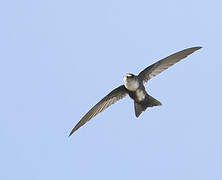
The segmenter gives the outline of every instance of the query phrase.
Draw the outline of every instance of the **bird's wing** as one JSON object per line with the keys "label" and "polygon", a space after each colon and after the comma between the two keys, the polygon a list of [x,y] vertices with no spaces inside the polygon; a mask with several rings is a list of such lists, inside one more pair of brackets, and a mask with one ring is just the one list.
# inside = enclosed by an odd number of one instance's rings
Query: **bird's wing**
{"label": "bird's wing", "polygon": [[82,126],[88,121],[99,113],[101,112],[112,104],[124,97],[128,94],[128,92],[124,85],[122,85],[112,91],[106,96],[101,100],[86,113],[82,118],[76,125],[72,130],[70,134],[68,135],[70,136],[78,129]]}
{"label": "bird's wing", "polygon": [[146,82],[153,77],[157,75],[169,67],[178,62],[182,59],[186,57],[191,54],[197,50],[198,50],[202,47],[192,47],[178,52],[171,55],[153,64],[146,68],[142,71],[140,72],[138,76],[141,81],[145,83]]}

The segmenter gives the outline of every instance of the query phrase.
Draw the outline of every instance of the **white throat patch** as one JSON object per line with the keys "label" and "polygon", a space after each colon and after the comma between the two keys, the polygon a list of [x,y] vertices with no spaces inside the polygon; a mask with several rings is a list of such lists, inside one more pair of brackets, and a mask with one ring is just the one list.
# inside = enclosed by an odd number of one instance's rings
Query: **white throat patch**
{"label": "white throat patch", "polygon": [[123,81],[124,81],[124,85],[128,90],[132,91],[136,91],[137,90],[139,86],[139,82],[135,79],[131,79],[126,77],[128,76],[124,76]]}

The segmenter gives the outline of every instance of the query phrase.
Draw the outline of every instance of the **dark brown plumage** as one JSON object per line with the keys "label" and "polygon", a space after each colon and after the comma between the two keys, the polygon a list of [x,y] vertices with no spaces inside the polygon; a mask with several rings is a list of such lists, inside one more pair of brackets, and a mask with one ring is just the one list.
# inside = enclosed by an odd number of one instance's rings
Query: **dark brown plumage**
{"label": "dark brown plumage", "polygon": [[127,94],[127,89],[123,86],[125,85],[122,85],[115,89],[106,96],[93,107],[87,112],[77,124],[72,130],[69,136],[71,136],[73,132],[74,132],[78,129],[88,121],[99,113],[101,112],[108,107],[120,99],[126,96]]}
{"label": "dark brown plumage", "polygon": [[146,68],[142,71],[136,76],[132,74],[128,74],[124,76],[125,78],[125,76],[130,79],[133,79],[130,83],[134,83],[131,88],[135,88],[133,87],[137,85],[136,83],[139,83],[138,87],[135,91],[131,89],[128,89],[128,86],[132,85],[132,84],[127,85],[127,84],[122,85],[112,91],[94,106],[87,112],[72,130],[70,134],[68,135],[70,136],[78,129],[95,116],[114,103],[127,95],[129,95],[134,101],[135,114],[137,118],[143,111],[145,111],[147,107],[157,106],[161,105],[161,102],[160,102],[151,96],[146,93],[145,88],[143,84],[169,67],[178,62],[182,59],[193,53],[195,51],[201,48],[202,47],[193,47],[178,52],[167,57],[153,64]]}
{"label": "dark brown plumage", "polygon": [[142,81],[146,82],[153,77],[157,75],[169,67],[173,65],[181,60],[185,58],[189,55],[193,53],[194,51],[198,50],[203,47],[192,47],[178,52],[171,55],[161,60],[160,60],[146,68],[142,71],[140,72],[138,76]]}

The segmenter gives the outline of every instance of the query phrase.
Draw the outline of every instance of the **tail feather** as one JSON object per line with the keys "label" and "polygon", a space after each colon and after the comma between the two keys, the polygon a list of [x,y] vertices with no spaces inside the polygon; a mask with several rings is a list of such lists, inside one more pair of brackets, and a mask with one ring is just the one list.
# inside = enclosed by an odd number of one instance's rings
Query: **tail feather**
{"label": "tail feather", "polygon": [[136,117],[140,117],[139,116],[142,112],[146,110],[147,107],[140,104],[135,101],[134,100],[134,105],[135,113]]}
{"label": "tail feather", "polygon": [[151,96],[149,94],[148,97],[149,95],[148,100],[148,107],[158,106],[162,105],[162,103]]}
{"label": "tail feather", "polygon": [[147,103],[140,104],[135,101],[134,100],[134,105],[135,113],[136,117],[139,117],[142,112],[146,110],[147,107],[159,106],[163,104],[162,103],[151,96],[149,94],[148,97]]}

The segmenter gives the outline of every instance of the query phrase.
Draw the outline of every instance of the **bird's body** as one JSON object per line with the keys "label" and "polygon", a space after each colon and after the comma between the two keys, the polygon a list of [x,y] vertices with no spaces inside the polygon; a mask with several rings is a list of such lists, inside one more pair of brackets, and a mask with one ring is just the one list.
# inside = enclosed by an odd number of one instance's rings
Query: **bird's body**
{"label": "bird's body", "polygon": [[150,96],[149,96],[145,89],[145,87],[143,83],[144,82],[140,80],[139,77],[130,73],[127,73],[124,77],[123,79],[125,88],[127,89],[129,95],[134,101],[135,114],[137,118],[147,107],[157,106],[162,104],[158,101],[151,101],[155,99]]}
{"label": "bird's body", "polygon": [[138,116],[149,107],[157,106],[161,105],[161,102],[160,102],[148,94],[145,89],[144,84],[146,82],[152,78],[177,62],[191,54],[195,51],[201,48],[202,47],[192,47],[194,48],[189,48],[176,53],[169,56],[153,64],[146,68],[137,75],[134,75],[130,73],[125,74],[123,78],[123,82],[125,83],[112,91],[94,106],[87,112],[72,130],[69,136],[83,125],[92,118],[115,102],[124,97],[128,94],[134,101],[134,105],[135,113],[136,117],[140,117]]}

